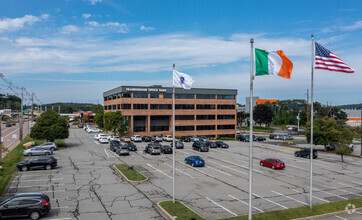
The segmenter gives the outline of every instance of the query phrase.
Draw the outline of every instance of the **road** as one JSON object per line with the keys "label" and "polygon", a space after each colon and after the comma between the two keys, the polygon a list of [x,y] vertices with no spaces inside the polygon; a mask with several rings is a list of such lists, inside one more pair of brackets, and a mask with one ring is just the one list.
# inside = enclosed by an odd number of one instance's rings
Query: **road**
{"label": "road", "polygon": [[[59,168],[49,171],[38,170],[17,173],[9,188],[5,193],[5,197],[21,192],[31,192],[38,191],[47,193],[51,197],[52,211],[42,219],[165,219],[154,206],[159,201],[172,199],[172,155],[151,155],[141,153],[147,143],[136,143],[139,151],[131,152],[131,156],[119,156],[110,151],[108,144],[101,145],[82,129],[72,128],[70,132],[70,137],[65,141],[69,148],[56,151],[54,156],[58,159]],[[176,199],[182,201],[206,219],[215,219],[248,214],[248,143],[229,141],[230,149],[212,149],[208,152],[199,152],[192,150],[191,143],[185,143],[185,149],[176,150]],[[255,213],[292,208],[308,205],[309,197],[309,159],[293,157],[295,149],[282,147],[265,143],[255,143],[254,153],[253,212]],[[354,198],[362,197],[362,163],[360,158],[346,157],[346,163],[341,163],[339,156],[331,154],[320,152],[318,159],[314,160],[314,184],[313,203],[317,204]],[[117,163],[126,163],[133,166],[149,177],[149,181],[141,184],[133,184],[126,182],[113,171],[110,166]],[[259,160],[267,157],[279,158],[286,163],[286,170],[273,170],[259,165]],[[184,163],[184,158],[191,155],[201,155],[206,162],[206,167],[194,168]]]}
{"label": "road", "polygon": [[[5,124],[1,124],[1,135],[4,139],[4,143],[3,141],[4,146],[10,150],[14,147],[19,143],[19,123],[15,123],[17,124],[7,128]],[[23,125],[23,138],[28,133],[29,125],[28,121],[25,121]],[[16,134],[16,138],[15,139],[12,137],[15,133]],[[4,156],[6,155],[6,151],[3,155]]]}

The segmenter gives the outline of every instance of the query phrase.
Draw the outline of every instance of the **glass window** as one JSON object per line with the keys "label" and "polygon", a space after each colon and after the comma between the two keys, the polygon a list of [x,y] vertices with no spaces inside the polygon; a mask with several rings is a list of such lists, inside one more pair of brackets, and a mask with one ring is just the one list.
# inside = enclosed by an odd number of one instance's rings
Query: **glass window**
{"label": "glass window", "polygon": [[196,99],[215,99],[215,95],[211,94],[196,94]]}
{"label": "glass window", "polygon": [[122,109],[120,108],[120,104],[117,104],[117,110],[118,110]]}
{"label": "glass window", "polygon": [[235,109],[235,105],[218,105],[218,109]]}
{"label": "glass window", "polygon": [[175,109],[194,109],[194,105],[192,104],[176,104],[175,107]]}
{"label": "glass window", "polygon": [[115,110],[116,110],[116,105],[113,105],[112,109]]}
{"label": "glass window", "polygon": [[196,108],[199,109],[215,109],[215,105],[197,105]]}
{"label": "glass window", "polygon": [[104,97],[104,101],[107,101],[108,100],[107,97]]}
{"label": "glass window", "polygon": [[198,120],[215,120],[215,115],[197,115],[196,118]]}
{"label": "glass window", "polygon": [[131,93],[127,92],[123,93],[121,93],[121,97],[124,98],[131,98]]}
{"label": "glass window", "polygon": [[121,94],[119,92],[117,95],[118,100],[121,96]]}
{"label": "glass window", "polygon": [[218,95],[218,99],[223,99],[234,100],[235,99],[235,95]]}
{"label": "glass window", "polygon": [[107,110],[107,107],[109,106],[104,106],[104,109]]}
{"label": "glass window", "polygon": [[117,99],[117,95],[115,94],[113,95],[112,96],[113,101],[115,99]]}
{"label": "glass window", "polygon": [[172,105],[170,104],[150,104],[150,109],[172,109]]}
{"label": "glass window", "polygon": [[160,115],[162,116],[151,116],[150,119],[153,120],[169,120],[170,116],[164,116]]}
{"label": "glass window", "polygon": [[217,116],[218,120],[222,120],[235,119],[235,115],[219,115]]}
{"label": "glass window", "polygon": [[148,109],[148,104],[133,104],[133,109]]}
{"label": "glass window", "polygon": [[194,115],[175,115],[175,120],[194,120]]}
{"label": "glass window", "polygon": [[131,104],[121,104],[121,108],[124,109],[131,109]]}
{"label": "glass window", "polygon": [[199,125],[199,127],[198,125],[196,129],[199,130],[215,130],[215,125]]}
{"label": "glass window", "polygon": [[159,93],[151,92],[150,93],[150,98],[159,98]]}
{"label": "glass window", "polygon": [[218,125],[218,130],[224,130],[231,129],[235,129],[235,125]]}
{"label": "glass window", "polygon": [[134,92],[133,94],[133,98],[148,98],[148,93],[146,92]]}
{"label": "glass window", "polygon": [[176,99],[194,99],[194,94],[182,94],[176,93],[175,96]]}
{"label": "glass window", "polygon": [[169,130],[169,126],[151,126],[150,129],[152,131],[168,131]]}
{"label": "glass window", "polygon": [[173,99],[172,98],[172,93],[163,93],[163,98]]}
{"label": "glass window", "polygon": [[178,131],[193,131],[194,130],[194,126],[175,126],[175,130]]}

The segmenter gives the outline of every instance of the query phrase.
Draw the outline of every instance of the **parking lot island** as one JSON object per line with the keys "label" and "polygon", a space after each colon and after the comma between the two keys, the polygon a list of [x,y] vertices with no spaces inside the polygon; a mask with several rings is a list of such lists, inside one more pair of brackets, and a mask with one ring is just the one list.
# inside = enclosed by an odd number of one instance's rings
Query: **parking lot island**
{"label": "parking lot island", "polygon": [[133,166],[129,166],[128,164],[115,164],[117,165],[113,165],[113,168],[125,179],[129,182],[136,183],[144,182],[148,180],[148,178],[136,170]]}
{"label": "parking lot island", "polygon": [[175,203],[171,202],[173,201],[171,200],[167,201],[162,201],[157,203],[157,205],[163,213],[167,216],[169,220],[175,219],[184,220],[188,220],[192,219],[197,220],[203,220],[203,218],[196,213],[183,203],[179,201],[175,201]]}

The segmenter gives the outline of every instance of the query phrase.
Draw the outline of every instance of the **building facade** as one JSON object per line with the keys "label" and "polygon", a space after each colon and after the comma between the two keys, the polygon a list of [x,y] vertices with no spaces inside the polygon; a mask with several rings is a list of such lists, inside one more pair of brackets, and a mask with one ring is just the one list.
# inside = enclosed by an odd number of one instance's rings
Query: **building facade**
{"label": "building facade", "polygon": [[[188,90],[180,88],[175,88],[175,136],[191,136],[195,135],[213,137],[235,137],[236,131],[236,100],[237,90],[223,89],[209,89],[195,88]],[[152,86],[148,87],[134,86],[121,86],[103,93],[104,101],[104,108],[105,112],[114,111],[121,111],[128,124],[128,131],[125,135],[130,136],[134,134],[138,134],[142,136],[148,135],[148,136],[164,134],[165,135],[171,135],[173,127],[172,112],[172,97],[173,87]]]}

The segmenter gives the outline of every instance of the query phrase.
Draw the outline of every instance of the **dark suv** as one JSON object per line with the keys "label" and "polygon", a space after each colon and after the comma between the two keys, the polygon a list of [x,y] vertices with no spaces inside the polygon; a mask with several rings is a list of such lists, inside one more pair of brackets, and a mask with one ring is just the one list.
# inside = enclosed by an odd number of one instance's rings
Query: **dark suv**
{"label": "dark suv", "polygon": [[18,170],[23,171],[27,171],[31,169],[37,169],[42,168],[48,170],[50,170],[56,167],[57,165],[57,159],[56,159],[52,156],[36,156],[38,157],[33,157],[28,160],[17,163],[17,166]]}
{"label": "dark suv", "polygon": [[[310,157],[310,148],[303,148],[299,151],[296,151],[295,153],[295,157],[305,157],[309,159]],[[313,157],[315,160],[318,156],[317,150],[313,149]]]}
{"label": "dark suv", "polygon": [[112,140],[114,141],[110,141],[110,150],[114,152],[118,151],[116,150],[122,147],[122,145],[120,141],[116,141]]}
{"label": "dark suv", "polygon": [[39,193],[25,193],[23,194],[18,194],[0,203],[0,218],[27,217],[31,219],[35,220],[39,219],[41,215],[48,214],[51,209],[50,201],[49,197],[45,194]]}
{"label": "dark suv", "polygon": [[200,151],[207,152],[209,151],[209,147],[203,142],[194,142],[192,146],[192,149],[195,150]]}
{"label": "dark suv", "polygon": [[[184,145],[182,141],[175,141],[175,145],[176,149],[183,149],[184,147]],[[173,143],[171,142],[170,146],[173,147]]]}

